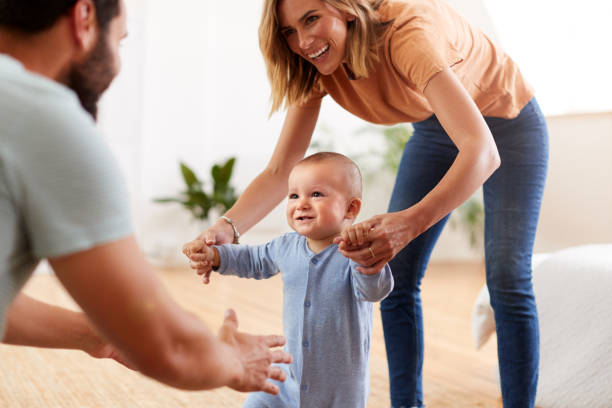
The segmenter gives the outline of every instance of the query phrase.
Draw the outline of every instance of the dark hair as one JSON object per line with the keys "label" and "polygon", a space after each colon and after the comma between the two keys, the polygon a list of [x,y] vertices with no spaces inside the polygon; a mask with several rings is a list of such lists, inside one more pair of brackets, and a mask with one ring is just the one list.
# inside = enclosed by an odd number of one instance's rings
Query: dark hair
{"label": "dark hair", "polygon": [[[63,15],[64,15],[76,4],[77,0],[0,0],[0,27],[4,27],[28,33],[36,33],[49,28]],[[102,32],[106,30],[110,21],[119,14],[119,0],[92,0],[95,6],[98,26]]]}

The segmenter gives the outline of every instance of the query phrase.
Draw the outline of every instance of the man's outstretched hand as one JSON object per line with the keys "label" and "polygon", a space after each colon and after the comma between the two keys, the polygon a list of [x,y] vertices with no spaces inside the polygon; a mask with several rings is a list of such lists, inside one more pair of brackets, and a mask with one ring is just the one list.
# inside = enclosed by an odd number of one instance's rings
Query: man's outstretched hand
{"label": "man's outstretched hand", "polygon": [[218,337],[220,341],[230,347],[238,365],[237,376],[228,386],[233,389],[243,392],[263,391],[270,394],[279,394],[279,387],[267,380],[285,381],[286,373],[279,367],[271,365],[275,363],[290,363],[292,359],[291,355],[281,350],[273,350],[271,349],[285,345],[285,337],[276,335],[259,336],[238,332],[238,321],[235,312],[230,309],[226,312],[226,317],[219,331]]}

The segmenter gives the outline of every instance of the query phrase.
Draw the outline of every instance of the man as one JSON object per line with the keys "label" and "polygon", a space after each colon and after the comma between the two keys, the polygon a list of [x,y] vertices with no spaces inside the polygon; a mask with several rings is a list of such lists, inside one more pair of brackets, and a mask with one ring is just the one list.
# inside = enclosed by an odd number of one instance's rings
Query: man
{"label": "man", "polygon": [[[284,372],[270,363],[289,363],[292,357],[282,351],[269,349],[284,344],[282,336],[253,336],[237,332],[237,320],[233,311],[229,310],[217,338],[197,318],[178,307],[152,273],[132,234],[125,188],[116,164],[94,126],[98,99],[120,69],[119,46],[126,33],[125,5],[119,0],[0,0],[0,339],[7,344],[80,349],[95,357],[112,358],[166,384],[179,388],[196,390],[227,386],[240,391],[264,391],[277,394],[278,388],[267,379],[284,380]],[[58,278],[85,313],[77,313],[43,303],[19,293],[41,258],[48,259]]]}

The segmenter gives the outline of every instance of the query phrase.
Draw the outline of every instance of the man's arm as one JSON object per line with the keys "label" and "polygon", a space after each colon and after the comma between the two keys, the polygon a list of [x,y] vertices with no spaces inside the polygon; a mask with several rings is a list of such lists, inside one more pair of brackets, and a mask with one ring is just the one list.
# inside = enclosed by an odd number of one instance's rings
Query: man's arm
{"label": "man's arm", "polygon": [[280,351],[271,351],[270,347],[282,346],[284,339],[280,336],[252,336],[236,332],[237,321],[233,312],[229,313],[217,339],[199,319],[179,307],[169,296],[146,262],[133,237],[129,237],[80,252],[48,260],[60,281],[104,336],[142,373],[177,388],[198,390],[226,386],[242,391],[261,390],[277,394],[278,388],[265,380],[269,378],[284,379],[283,371],[269,365],[274,362],[289,362],[291,357]]}
{"label": "man's arm", "polygon": [[2,342],[7,344],[51,348],[79,349],[96,358],[112,358],[129,367],[131,366],[116,350],[113,346],[100,336],[82,312],[76,312],[42,302],[20,293],[13,302],[6,315],[6,328]]}

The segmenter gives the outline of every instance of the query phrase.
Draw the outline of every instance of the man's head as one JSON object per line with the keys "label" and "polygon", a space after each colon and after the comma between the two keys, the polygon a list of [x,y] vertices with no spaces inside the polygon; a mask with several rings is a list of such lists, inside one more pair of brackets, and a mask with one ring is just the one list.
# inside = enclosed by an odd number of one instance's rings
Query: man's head
{"label": "man's head", "polygon": [[[77,3],[77,0],[0,0],[0,26],[20,31],[26,33],[34,34],[46,30],[55,24],[59,18],[67,16]],[[120,14],[120,0],[92,0],[96,12],[98,28],[102,31],[106,30],[111,20]]]}
{"label": "man's head", "polygon": [[63,43],[53,45],[70,51],[66,67],[54,79],[66,84],[76,92],[83,107],[96,119],[98,100],[120,70],[119,45],[121,40],[126,34],[125,6],[122,0],[0,0],[0,29],[8,31],[13,35],[32,42],[47,35]]}
{"label": "man's head", "polygon": [[296,164],[289,177],[289,186],[287,210],[287,220],[292,229],[308,238],[321,240],[335,236],[344,228],[353,223],[361,208],[362,181],[358,166],[351,160],[345,156],[337,153],[321,152],[307,157]]}

